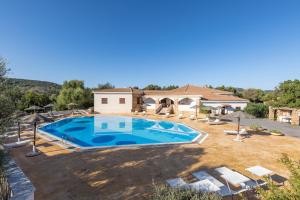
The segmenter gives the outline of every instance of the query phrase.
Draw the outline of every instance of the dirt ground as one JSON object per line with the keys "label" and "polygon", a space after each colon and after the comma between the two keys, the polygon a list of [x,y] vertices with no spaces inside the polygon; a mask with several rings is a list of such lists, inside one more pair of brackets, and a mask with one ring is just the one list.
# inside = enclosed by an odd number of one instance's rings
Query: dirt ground
{"label": "dirt ground", "polygon": [[10,152],[25,173],[33,183],[36,188],[35,198],[43,200],[50,199],[56,200],[61,199],[102,199],[106,200],[123,199],[148,199],[151,192],[153,183],[164,183],[166,179],[178,177],[182,177],[188,182],[196,181],[190,173],[203,169],[213,172],[214,167],[227,166],[244,174],[250,177],[255,178],[245,171],[245,168],[256,165],[260,165],[270,169],[280,175],[288,177],[287,171],[278,161],[282,153],[287,153],[291,158],[300,160],[300,139],[284,136],[285,137],[274,136],[261,132],[257,133],[253,132],[249,137],[240,142],[233,141],[235,136],[224,135],[223,130],[232,130],[236,128],[236,125],[230,124],[211,126],[198,121],[192,121],[186,118],[179,120],[174,117],[166,119],[160,116],[147,116],[148,118],[159,119],[181,122],[192,127],[197,130],[207,132],[208,136],[204,142],[200,144],[191,144],[122,148],[116,148],[104,149],[81,152],[67,150],[58,145],[41,138],[38,141],[38,149],[43,153],[39,156],[31,158],[25,157],[25,153],[31,150],[31,146],[24,147],[13,149]]}

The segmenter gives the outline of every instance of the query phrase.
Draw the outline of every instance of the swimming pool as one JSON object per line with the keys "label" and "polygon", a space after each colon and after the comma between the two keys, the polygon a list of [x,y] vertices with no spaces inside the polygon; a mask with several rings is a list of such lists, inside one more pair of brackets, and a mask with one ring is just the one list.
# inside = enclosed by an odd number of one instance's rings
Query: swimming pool
{"label": "swimming pool", "polygon": [[173,143],[187,143],[195,141],[202,134],[182,124],[164,121],[158,121],[146,119],[116,116],[94,116],[92,117],[85,117],[67,118],[44,126],[39,128],[39,132],[61,139],[75,146],[82,148],[113,147],[117,146],[136,145],[170,144]]}

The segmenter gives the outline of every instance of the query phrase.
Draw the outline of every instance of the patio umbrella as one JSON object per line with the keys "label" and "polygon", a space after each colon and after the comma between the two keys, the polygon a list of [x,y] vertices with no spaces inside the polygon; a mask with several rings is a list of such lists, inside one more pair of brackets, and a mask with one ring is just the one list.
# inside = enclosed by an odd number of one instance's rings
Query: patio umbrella
{"label": "patio umbrella", "polygon": [[43,107],[46,108],[52,109],[54,106],[54,104],[49,104]]}
{"label": "patio umbrella", "polygon": [[25,156],[31,157],[35,156],[40,154],[40,153],[36,148],[36,135],[37,123],[53,122],[51,121],[54,121],[50,119],[37,113],[34,113],[34,114],[24,117],[22,121],[26,123],[29,123],[33,125],[34,134],[33,143],[33,147],[32,152],[30,152]]}
{"label": "patio umbrella", "polygon": [[232,120],[236,118],[237,118],[238,127],[237,128],[237,133],[238,133],[236,138],[235,141],[241,141],[240,136],[240,123],[241,119],[251,119],[255,118],[255,117],[251,115],[241,111],[236,111],[238,112],[234,112],[230,114],[225,115],[220,117],[220,119]]}
{"label": "patio umbrella", "polygon": [[34,111],[34,113],[37,111],[42,110],[44,109],[38,106],[34,106],[36,105],[30,107],[24,110],[27,111]]}
{"label": "patio umbrella", "polygon": [[191,106],[190,107],[190,108],[195,109],[195,116],[197,120],[197,111],[200,106],[195,104]]}

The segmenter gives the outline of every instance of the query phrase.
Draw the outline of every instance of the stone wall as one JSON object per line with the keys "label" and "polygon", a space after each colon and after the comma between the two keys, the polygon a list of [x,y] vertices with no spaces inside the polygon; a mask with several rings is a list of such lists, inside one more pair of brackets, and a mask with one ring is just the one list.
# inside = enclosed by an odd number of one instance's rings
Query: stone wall
{"label": "stone wall", "polygon": [[278,116],[290,116],[291,118],[291,124],[294,125],[300,125],[300,109],[291,109],[287,110],[286,108],[277,108],[269,107],[269,119],[272,120],[279,120]]}

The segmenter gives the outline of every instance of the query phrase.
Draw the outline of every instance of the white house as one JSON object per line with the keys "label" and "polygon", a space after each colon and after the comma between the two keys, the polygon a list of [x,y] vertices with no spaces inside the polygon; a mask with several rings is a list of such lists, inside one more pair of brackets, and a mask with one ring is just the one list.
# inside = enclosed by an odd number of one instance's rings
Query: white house
{"label": "white house", "polygon": [[197,107],[204,106],[214,108],[213,111],[217,114],[226,114],[234,111],[235,110],[243,110],[249,101],[235,96],[230,92],[213,89],[205,87],[201,87],[190,85],[186,85],[186,86],[171,90],[164,91],[158,90],[139,90],[128,88],[119,88],[99,90],[94,90],[94,106],[95,112],[104,113],[128,113],[128,112],[145,110],[151,113],[158,113],[162,114],[168,112],[177,114],[178,113],[195,113]]}
{"label": "white house", "polygon": [[94,111],[100,113],[129,113],[137,109],[138,111],[141,107],[142,99],[142,91],[130,88],[115,88],[111,89],[107,89],[95,90],[93,91],[94,95]]}

